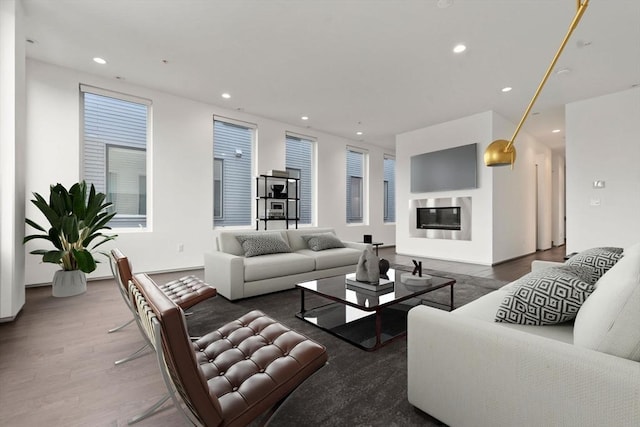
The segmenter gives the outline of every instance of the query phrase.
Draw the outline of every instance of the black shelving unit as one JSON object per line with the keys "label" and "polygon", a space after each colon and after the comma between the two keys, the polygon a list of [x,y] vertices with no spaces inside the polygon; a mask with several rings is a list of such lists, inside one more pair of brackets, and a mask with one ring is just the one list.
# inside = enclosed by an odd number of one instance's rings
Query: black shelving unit
{"label": "black shelving unit", "polygon": [[264,230],[267,230],[269,223],[275,222],[280,223],[284,222],[284,228],[288,229],[290,226],[297,229],[299,221],[300,183],[300,178],[282,177],[262,174],[256,177],[257,198],[256,203],[256,230],[260,230],[260,224],[264,224]]}

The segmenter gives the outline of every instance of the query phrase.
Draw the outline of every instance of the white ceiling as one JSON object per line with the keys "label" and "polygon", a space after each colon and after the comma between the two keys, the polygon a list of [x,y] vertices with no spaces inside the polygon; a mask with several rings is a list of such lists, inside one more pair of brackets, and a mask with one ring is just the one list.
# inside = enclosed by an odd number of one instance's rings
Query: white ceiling
{"label": "white ceiling", "polygon": [[[577,0],[454,0],[449,8],[440,8],[434,0],[24,0],[27,38],[37,42],[27,45],[27,57],[111,78],[121,77],[128,82],[284,122],[393,148],[396,134],[493,109],[517,124],[567,30],[577,8]],[[564,104],[626,89],[640,82],[640,0],[591,0],[584,16],[559,61],[523,130],[556,149],[564,146]],[[458,43],[467,44],[467,51],[456,56],[451,50]],[[96,55],[105,58],[109,64],[101,66],[91,61]],[[499,90],[508,85],[514,89],[506,95]],[[555,71],[566,68],[572,71],[558,76]],[[221,99],[223,91],[232,94],[232,99]],[[299,117],[310,116],[306,123]],[[563,131],[552,135],[553,128]]]}

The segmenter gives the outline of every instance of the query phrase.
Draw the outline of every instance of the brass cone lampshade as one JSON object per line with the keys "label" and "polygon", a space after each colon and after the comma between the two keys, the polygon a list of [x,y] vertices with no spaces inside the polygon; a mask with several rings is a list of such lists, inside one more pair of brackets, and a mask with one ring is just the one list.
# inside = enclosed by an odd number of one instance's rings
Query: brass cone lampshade
{"label": "brass cone lampshade", "polygon": [[502,166],[511,165],[512,170],[515,161],[516,153],[513,145],[514,141],[539,95],[551,72],[568,41],[572,33],[578,24],[588,5],[589,0],[577,0],[577,9],[576,14],[561,44],[549,66],[544,76],[532,98],[510,140],[496,140],[489,144],[485,151],[484,160],[486,166]]}
{"label": "brass cone lampshade", "polygon": [[516,158],[516,152],[515,147],[506,140],[495,140],[486,149],[484,155],[484,161],[486,166],[500,166],[513,165]]}

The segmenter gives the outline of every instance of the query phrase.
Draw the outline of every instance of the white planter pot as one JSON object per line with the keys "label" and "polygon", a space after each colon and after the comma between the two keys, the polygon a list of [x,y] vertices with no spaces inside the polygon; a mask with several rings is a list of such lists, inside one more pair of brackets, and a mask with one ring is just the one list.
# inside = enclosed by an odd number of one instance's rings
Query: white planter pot
{"label": "white planter pot", "polygon": [[54,275],[52,285],[52,295],[55,297],[66,297],[78,295],[86,292],[86,274],[80,270],[73,270],[71,271],[57,270]]}

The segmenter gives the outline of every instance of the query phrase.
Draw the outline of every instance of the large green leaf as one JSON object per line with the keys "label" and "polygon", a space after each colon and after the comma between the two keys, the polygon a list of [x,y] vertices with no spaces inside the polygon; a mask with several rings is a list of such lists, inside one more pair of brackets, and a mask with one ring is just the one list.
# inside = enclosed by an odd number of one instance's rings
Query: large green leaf
{"label": "large green leaf", "polygon": [[24,237],[23,242],[23,244],[29,241],[37,239],[42,239],[46,240],[51,241],[51,239],[49,235],[37,235],[33,234],[35,235],[31,235]]}
{"label": "large green leaf", "polygon": [[67,190],[62,184],[59,183],[53,186],[51,190],[51,194],[57,194],[62,200],[64,204],[64,209],[63,213],[72,211],[72,203],[71,198]]}
{"label": "large green leaf", "polygon": [[91,226],[96,220],[96,216],[102,211],[113,204],[110,201],[106,204],[102,204],[106,197],[103,193],[98,193],[88,202],[87,211],[85,218],[85,224]]}
{"label": "large green leaf", "polygon": [[67,241],[72,244],[78,241],[79,237],[79,233],[78,224],[77,218],[75,214],[63,217],[62,224],[62,232],[66,237]]}
{"label": "large green leaf", "polygon": [[51,207],[49,205],[41,195],[37,193],[33,193],[35,199],[30,201],[45,215],[45,216],[49,222],[52,227],[56,228],[60,228],[61,219],[60,215]]}
{"label": "large green leaf", "polygon": [[86,273],[90,273],[96,269],[96,263],[92,255],[89,251],[85,250],[77,250],[73,249],[72,253],[76,260],[79,269]]}
{"label": "large green leaf", "polygon": [[74,184],[70,190],[70,195],[72,199],[73,207],[73,212],[78,219],[84,219],[86,214],[86,185],[84,181],[78,184]]}
{"label": "large green leaf", "polygon": [[46,232],[46,229],[41,226],[28,218],[25,218],[25,222],[32,227],[40,231]]}
{"label": "large green leaf", "polygon": [[48,263],[52,263],[59,264],[61,263],[61,259],[65,252],[61,251],[46,251],[42,257],[42,261]]}
{"label": "large green leaf", "polygon": [[89,242],[86,243],[85,246],[88,247],[91,241],[98,237],[103,237],[104,239],[98,243],[94,245],[91,249],[93,250],[99,246],[109,241],[113,240],[118,236],[116,235],[111,235],[107,236],[102,234],[103,233],[96,233],[90,237]]}
{"label": "large green leaf", "polygon": [[63,248],[62,242],[60,238],[60,230],[53,228],[52,227],[49,231],[49,238],[56,248],[62,250]]}

